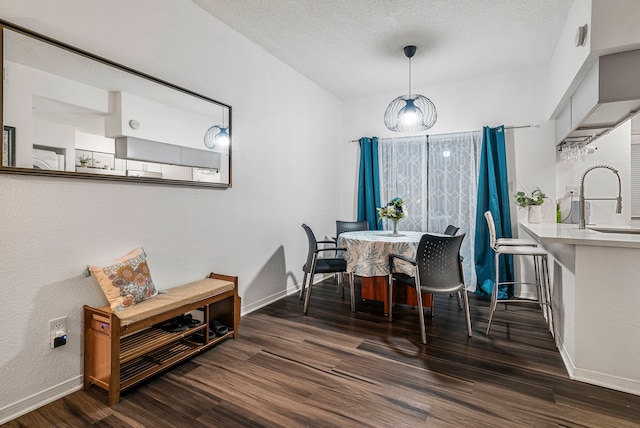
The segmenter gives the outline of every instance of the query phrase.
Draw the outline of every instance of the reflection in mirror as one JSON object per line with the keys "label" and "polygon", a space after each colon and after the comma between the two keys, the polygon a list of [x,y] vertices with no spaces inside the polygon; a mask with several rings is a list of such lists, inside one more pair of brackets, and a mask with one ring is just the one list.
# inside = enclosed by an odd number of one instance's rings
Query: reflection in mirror
{"label": "reflection in mirror", "polygon": [[220,187],[231,186],[230,163],[231,107],[208,98],[69,47],[56,45],[53,41],[6,23],[2,31],[4,75],[2,90],[3,105],[2,116],[4,131],[1,171],[8,172],[62,175],[86,178],[96,178]]}

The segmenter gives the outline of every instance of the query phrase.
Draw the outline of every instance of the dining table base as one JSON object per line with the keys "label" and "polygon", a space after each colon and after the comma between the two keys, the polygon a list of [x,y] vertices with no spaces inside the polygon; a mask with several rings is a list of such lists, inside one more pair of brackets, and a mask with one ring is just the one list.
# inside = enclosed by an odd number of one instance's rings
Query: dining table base
{"label": "dining table base", "polygon": [[[371,277],[361,277],[361,293],[362,299],[374,301],[383,301],[383,306],[384,314],[388,315],[389,311],[388,292],[388,276],[375,276]],[[417,297],[415,289],[408,287],[394,287],[394,291],[393,300],[394,304],[405,304],[413,306],[417,306]],[[434,302],[433,295],[429,293],[423,293],[423,307],[429,307],[433,314],[433,304]]]}

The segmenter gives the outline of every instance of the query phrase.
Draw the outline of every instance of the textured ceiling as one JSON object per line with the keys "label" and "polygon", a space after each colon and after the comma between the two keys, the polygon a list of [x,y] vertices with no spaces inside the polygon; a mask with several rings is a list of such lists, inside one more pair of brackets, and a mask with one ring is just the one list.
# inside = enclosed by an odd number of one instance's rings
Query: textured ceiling
{"label": "textured ceiling", "polygon": [[548,63],[573,0],[191,0],[196,4],[341,99],[408,90],[408,61],[401,50],[405,45],[414,44],[419,48],[412,62],[412,87],[423,87],[485,75],[543,66]]}

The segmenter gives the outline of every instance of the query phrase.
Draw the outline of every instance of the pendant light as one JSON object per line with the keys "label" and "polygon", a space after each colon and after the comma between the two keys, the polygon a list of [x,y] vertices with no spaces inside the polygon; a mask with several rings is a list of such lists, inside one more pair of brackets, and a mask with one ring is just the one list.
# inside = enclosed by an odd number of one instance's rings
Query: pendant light
{"label": "pendant light", "polygon": [[384,117],[384,121],[387,128],[392,131],[401,132],[411,132],[427,130],[433,126],[437,119],[437,114],[435,106],[429,99],[422,95],[416,94],[411,94],[411,59],[415,54],[416,50],[416,46],[404,46],[404,55],[409,59],[409,94],[400,96],[393,100],[386,109]]}
{"label": "pendant light", "polygon": [[228,127],[224,127],[224,114],[225,108],[221,108],[222,112],[222,125],[215,125],[209,128],[206,132],[204,136],[204,143],[206,147],[212,150],[223,150],[229,147],[230,141],[230,136],[228,131]]}

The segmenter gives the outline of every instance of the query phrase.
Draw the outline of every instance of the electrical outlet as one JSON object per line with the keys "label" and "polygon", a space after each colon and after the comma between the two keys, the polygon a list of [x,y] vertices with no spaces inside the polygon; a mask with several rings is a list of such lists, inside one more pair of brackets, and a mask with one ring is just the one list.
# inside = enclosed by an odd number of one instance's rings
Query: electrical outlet
{"label": "electrical outlet", "polygon": [[50,343],[52,348],[56,348],[65,344],[67,339],[68,330],[67,325],[68,317],[63,317],[52,320],[49,321]]}
{"label": "electrical outlet", "polygon": [[566,191],[567,193],[571,193],[575,196],[579,195],[579,191],[580,187],[578,186],[572,185],[574,186],[566,186]]}

